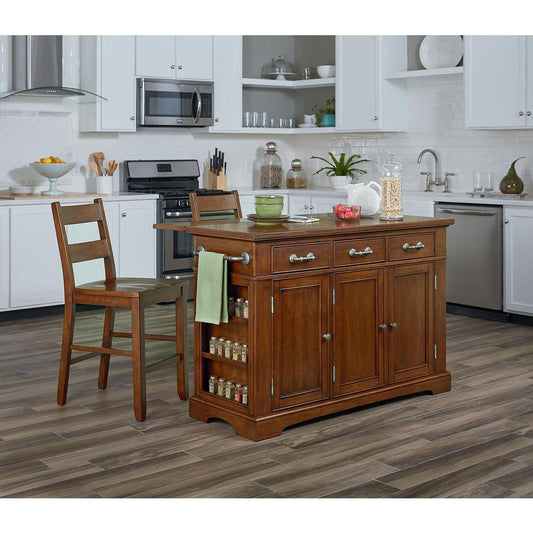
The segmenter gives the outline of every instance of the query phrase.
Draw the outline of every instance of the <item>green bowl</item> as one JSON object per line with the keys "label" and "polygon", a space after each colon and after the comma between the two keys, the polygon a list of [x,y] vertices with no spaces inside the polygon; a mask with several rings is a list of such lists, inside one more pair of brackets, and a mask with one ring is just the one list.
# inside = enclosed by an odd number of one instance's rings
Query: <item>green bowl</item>
{"label": "green bowl", "polygon": [[257,215],[263,217],[277,217],[282,214],[284,197],[283,196],[275,195],[261,195],[255,197],[255,206]]}

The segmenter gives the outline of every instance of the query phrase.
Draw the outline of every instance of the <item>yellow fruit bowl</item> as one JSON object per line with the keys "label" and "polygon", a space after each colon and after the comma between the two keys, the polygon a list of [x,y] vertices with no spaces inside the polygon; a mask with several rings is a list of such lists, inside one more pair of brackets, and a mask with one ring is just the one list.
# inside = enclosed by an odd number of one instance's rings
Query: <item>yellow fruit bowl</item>
{"label": "yellow fruit bowl", "polygon": [[64,194],[64,191],[60,191],[56,189],[56,181],[72,169],[77,163],[30,163],[30,166],[39,174],[49,179],[50,183],[50,187],[49,190],[41,192],[42,195],[46,195],[55,196]]}

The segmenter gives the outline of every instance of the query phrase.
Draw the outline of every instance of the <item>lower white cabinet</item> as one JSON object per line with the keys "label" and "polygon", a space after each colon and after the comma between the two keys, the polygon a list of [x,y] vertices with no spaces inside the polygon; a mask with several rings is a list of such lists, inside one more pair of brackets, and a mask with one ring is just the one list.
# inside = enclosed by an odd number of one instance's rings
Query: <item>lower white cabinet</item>
{"label": "lower white cabinet", "polygon": [[[56,305],[64,303],[62,271],[50,204],[11,206],[0,208],[0,311]],[[152,228],[156,220],[156,200],[105,201],[104,203],[118,277],[156,277],[156,231]],[[104,278],[103,260],[99,259],[74,266],[76,285]],[[67,229],[69,242],[83,242],[98,239],[98,232],[96,222],[71,226]]]}
{"label": "lower white cabinet", "polygon": [[533,285],[531,275],[531,267],[533,263],[533,247],[530,243],[533,232],[533,209],[525,207],[504,207],[504,252],[503,256],[504,274],[504,311],[522,314],[533,315]]}
{"label": "lower white cabinet", "polygon": [[8,307],[9,299],[9,207],[0,207],[0,309],[4,309]]}
{"label": "lower white cabinet", "polygon": [[10,296],[9,307],[16,308],[39,307],[45,305],[54,305],[63,303],[63,280],[60,260],[50,204],[41,205],[34,206],[17,206],[10,209]]}
{"label": "lower white cabinet", "polygon": [[293,215],[297,214],[304,215],[311,215],[321,213],[328,213],[332,212],[332,206],[337,204],[346,202],[346,192],[342,192],[335,196],[306,195],[292,194],[289,195],[289,214]]}

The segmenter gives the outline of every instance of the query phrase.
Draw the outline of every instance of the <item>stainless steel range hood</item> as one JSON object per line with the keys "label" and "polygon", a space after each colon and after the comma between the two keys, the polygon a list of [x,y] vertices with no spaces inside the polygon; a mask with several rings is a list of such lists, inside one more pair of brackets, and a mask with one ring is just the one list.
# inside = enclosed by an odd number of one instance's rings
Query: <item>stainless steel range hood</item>
{"label": "stainless steel range hood", "polygon": [[79,103],[89,103],[107,99],[97,94],[78,88],[67,87],[63,85],[63,40],[62,36],[43,35],[45,36],[12,36],[12,90],[0,95],[0,100],[12,97],[41,97],[68,98]]}

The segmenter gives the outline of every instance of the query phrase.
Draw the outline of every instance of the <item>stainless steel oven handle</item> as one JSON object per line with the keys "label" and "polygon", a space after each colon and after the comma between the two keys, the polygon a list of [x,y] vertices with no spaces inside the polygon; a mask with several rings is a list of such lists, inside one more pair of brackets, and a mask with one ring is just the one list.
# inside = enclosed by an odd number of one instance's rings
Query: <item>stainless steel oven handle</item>
{"label": "stainless steel oven handle", "polygon": [[201,95],[197,87],[194,87],[194,94],[196,94],[197,98],[197,104],[196,115],[193,123],[197,123],[200,117],[202,105],[201,100]]}
{"label": "stainless steel oven handle", "polygon": [[458,209],[442,208],[437,208],[438,213],[439,212],[453,214],[473,215],[482,216],[495,216],[496,212],[486,211],[479,211]]}
{"label": "stainless steel oven handle", "polygon": [[190,212],[167,211],[166,211],[164,213],[164,218],[184,218],[186,217],[193,218]]}

